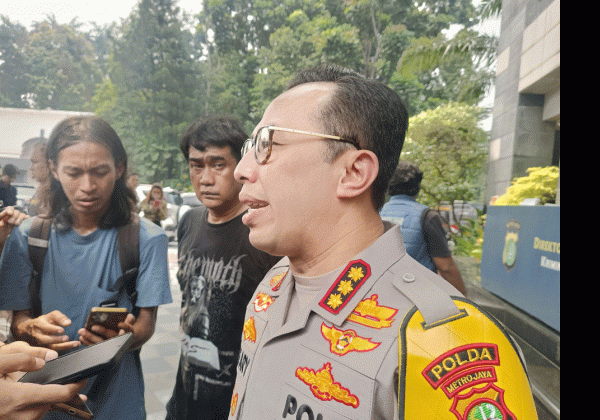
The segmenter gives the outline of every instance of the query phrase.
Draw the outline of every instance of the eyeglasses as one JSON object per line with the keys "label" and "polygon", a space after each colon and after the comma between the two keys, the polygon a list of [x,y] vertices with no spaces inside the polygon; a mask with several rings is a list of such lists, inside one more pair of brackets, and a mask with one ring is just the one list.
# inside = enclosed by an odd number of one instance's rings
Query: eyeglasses
{"label": "eyeglasses", "polygon": [[254,148],[255,159],[258,164],[263,164],[267,162],[271,155],[273,142],[273,134],[276,130],[319,137],[351,144],[359,150],[360,150],[359,144],[355,141],[349,140],[336,136],[317,133],[298,130],[272,126],[264,126],[259,129],[254,137],[246,140],[243,145],[241,152],[243,157],[253,146]]}

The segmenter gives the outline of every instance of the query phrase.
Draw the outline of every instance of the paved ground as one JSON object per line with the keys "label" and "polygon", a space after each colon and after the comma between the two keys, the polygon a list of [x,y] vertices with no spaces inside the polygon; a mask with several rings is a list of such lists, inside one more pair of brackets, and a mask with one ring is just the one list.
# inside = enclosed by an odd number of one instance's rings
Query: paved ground
{"label": "paved ground", "polygon": [[155,332],[153,336],[143,347],[141,353],[142,368],[144,374],[146,407],[148,420],[164,420],[166,413],[165,407],[172,394],[179,359],[180,347],[178,335],[181,295],[175,275],[177,270],[176,247],[172,244],[169,248],[169,259],[171,290],[173,297],[173,303],[159,307]]}

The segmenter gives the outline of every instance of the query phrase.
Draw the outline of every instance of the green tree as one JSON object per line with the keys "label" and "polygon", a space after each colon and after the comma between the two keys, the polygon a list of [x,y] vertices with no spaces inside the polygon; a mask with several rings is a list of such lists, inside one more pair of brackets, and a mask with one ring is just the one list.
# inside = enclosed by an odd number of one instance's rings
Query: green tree
{"label": "green tree", "polygon": [[102,79],[101,70],[96,61],[93,46],[85,34],[80,31],[80,26],[75,19],[67,24],[59,24],[54,17],[50,16],[46,20],[34,23],[32,31],[27,31],[23,26],[11,23],[6,17],[2,17],[0,28],[0,99],[4,105],[20,107],[46,108],[67,110],[86,111],[91,109],[91,100],[96,86]]}
{"label": "green tree", "polygon": [[560,171],[558,166],[549,166],[547,167],[532,167],[527,169],[528,175],[523,177],[515,177],[512,181],[506,192],[495,200],[494,205],[519,205],[525,198],[540,198],[540,204],[554,203],[556,199],[556,193]]}
{"label": "green tree", "polygon": [[79,29],[80,25],[74,20],[68,24],[58,24],[55,18],[51,16],[45,21],[34,23],[32,31],[29,33],[26,53],[29,83],[27,95],[36,108],[45,109],[45,108],[80,111],[86,111],[91,110],[91,101],[96,85],[102,78],[101,70],[96,62],[92,44]]}
{"label": "green tree", "polygon": [[12,23],[8,17],[2,15],[0,18],[0,106],[13,107],[29,107],[25,95],[27,91],[28,81],[27,75],[26,50],[28,33],[25,27],[17,23]]}
{"label": "green tree", "polygon": [[[197,107],[197,75],[196,66],[192,59],[188,42],[190,35],[183,27],[179,10],[173,0],[141,0],[121,29],[120,39],[115,43],[110,82],[106,82],[100,86],[96,96],[97,112],[103,115],[117,127],[128,148],[137,171],[146,182],[162,181],[167,185],[175,183],[180,179],[185,168],[178,146],[179,137],[193,118]],[[106,106],[114,101],[114,106]]]}
{"label": "green tree", "polygon": [[452,203],[456,200],[470,201],[481,197],[484,180],[484,165],[487,155],[487,135],[478,125],[479,118],[482,111],[479,107],[451,102],[410,118],[406,142],[401,155],[401,160],[407,160],[416,164],[424,173],[420,198],[426,205],[437,206],[444,200]]}

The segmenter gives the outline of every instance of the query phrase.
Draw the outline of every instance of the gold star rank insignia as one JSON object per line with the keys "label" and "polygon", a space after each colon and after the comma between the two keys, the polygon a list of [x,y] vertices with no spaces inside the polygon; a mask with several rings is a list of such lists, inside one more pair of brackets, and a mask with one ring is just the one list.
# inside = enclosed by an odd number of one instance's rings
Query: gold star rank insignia
{"label": "gold star rank insignia", "polygon": [[354,260],[349,263],[338,277],[331,287],[320,301],[319,305],[330,313],[338,314],[370,276],[371,272],[370,267],[367,263],[361,260]]}
{"label": "gold star rank insignia", "polygon": [[322,335],[330,344],[330,351],[335,354],[342,356],[352,351],[359,352],[367,352],[373,350],[382,343],[372,342],[370,338],[359,337],[353,329],[345,330],[338,330],[335,326],[329,327],[324,323],[322,323],[321,330]]}

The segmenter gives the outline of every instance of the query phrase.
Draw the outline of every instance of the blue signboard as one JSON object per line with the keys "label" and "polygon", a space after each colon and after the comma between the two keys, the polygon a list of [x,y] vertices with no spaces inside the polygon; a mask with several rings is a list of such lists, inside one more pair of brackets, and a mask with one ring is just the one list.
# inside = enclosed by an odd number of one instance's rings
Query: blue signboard
{"label": "blue signboard", "polygon": [[489,206],[487,211],[482,254],[481,269],[482,287],[493,293],[560,332],[560,206]]}

